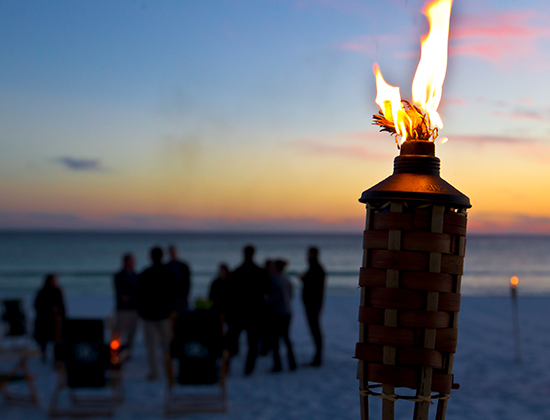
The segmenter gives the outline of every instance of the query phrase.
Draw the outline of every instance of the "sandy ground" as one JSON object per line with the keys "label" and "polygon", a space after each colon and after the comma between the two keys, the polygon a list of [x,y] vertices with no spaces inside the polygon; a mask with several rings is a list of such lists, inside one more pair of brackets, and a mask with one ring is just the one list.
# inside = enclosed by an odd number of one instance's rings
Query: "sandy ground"
{"label": "sandy ground", "polygon": [[[447,412],[447,419],[519,420],[550,419],[550,297],[523,297],[520,301],[522,349],[523,362],[514,362],[510,299],[503,297],[464,297],[460,315],[459,344],[454,369],[455,379],[462,387],[452,393]],[[196,414],[181,416],[190,419],[246,420],[359,419],[358,382],[355,378],[357,362],[352,358],[358,335],[357,316],[359,297],[359,292],[328,296],[323,319],[326,342],[326,358],[322,368],[301,367],[295,372],[269,373],[272,362],[270,356],[259,359],[255,372],[251,377],[243,377],[243,355],[238,356],[234,361],[228,381],[229,409],[226,414]],[[117,407],[115,419],[151,419],[162,418],[162,406],[165,387],[163,381],[153,382],[144,381],[147,373],[144,347],[138,342],[134,357],[125,367],[126,400]],[[44,365],[38,360],[31,360],[31,368],[35,375],[42,404],[41,408],[17,407],[0,402],[0,416],[1,420],[46,419],[48,406],[55,384],[56,377],[51,367]],[[109,297],[70,297],[68,311],[71,316],[108,316],[113,305]],[[298,363],[310,360],[313,349],[300,304],[297,299],[292,332]],[[396,419],[411,419],[413,403],[400,400],[396,406]],[[380,419],[381,400],[371,398],[371,418]]]}

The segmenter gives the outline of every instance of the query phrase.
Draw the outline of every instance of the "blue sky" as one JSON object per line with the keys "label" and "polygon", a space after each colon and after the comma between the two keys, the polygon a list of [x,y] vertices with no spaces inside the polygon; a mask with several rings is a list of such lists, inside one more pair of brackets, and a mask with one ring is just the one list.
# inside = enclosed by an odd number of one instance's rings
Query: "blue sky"
{"label": "blue sky", "polygon": [[[377,61],[388,83],[399,86],[407,99],[420,51],[420,37],[428,32],[422,1],[393,0],[382,2],[352,0],[220,1],[55,1],[0,2],[0,112],[0,228],[123,228],[357,230],[362,223],[364,210],[356,201],[362,191],[389,175],[396,150],[393,140],[370,125],[371,115],[377,112],[372,64]],[[449,65],[440,109],[449,143],[436,148],[443,162],[442,176],[472,198],[471,226],[479,231],[550,231],[547,160],[550,156],[550,105],[547,76],[550,65],[550,5],[542,1],[455,1],[452,12]],[[531,203],[527,208],[503,207],[502,201]]]}

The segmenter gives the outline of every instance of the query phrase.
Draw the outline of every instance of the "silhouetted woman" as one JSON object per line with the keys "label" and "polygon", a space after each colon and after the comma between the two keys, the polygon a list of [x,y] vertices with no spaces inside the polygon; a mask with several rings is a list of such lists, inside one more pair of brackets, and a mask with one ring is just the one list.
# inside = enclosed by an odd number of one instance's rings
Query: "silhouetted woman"
{"label": "silhouetted woman", "polygon": [[45,362],[45,354],[47,345],[49,341],[54,341],[60,339],[61,322],[65,317],[65,307],[61,290],[57,285],[57,278],[55,274],[48,274],[45,279],[43,287],[38,291],[34,305],[36,313],[34,336],[42,351],[42,357]]}
{"label": "silhouetted woman", "polygon": [[296,364],[292,344],[290,340],[289,331],[292,315],[292,305],[291,301],[293,293],[293,289],[292,285],[284,272],[287,262],[282,260],[277,260],[272,263],[272,267],[270,279],[271,283],[271,292],[268,300],[271,311],[271,319],[273,339],[273,355],[274,363],[272,372],[279,372],[282,370],[281,361],[279,350],[279,342],[282,338],[287,348],[287,355],[290,370],[296,370]]}
{"label": "silhouetted woman", "polygon": [[212,281],[209,292],[209,299],[212,301],[214,309],[223,314],[227,316],[227,311],[229,303],[229,293],[227,281],[229,277],[230,272],[228,266],[224,263],[220,263],[218,269],[217,277]]}

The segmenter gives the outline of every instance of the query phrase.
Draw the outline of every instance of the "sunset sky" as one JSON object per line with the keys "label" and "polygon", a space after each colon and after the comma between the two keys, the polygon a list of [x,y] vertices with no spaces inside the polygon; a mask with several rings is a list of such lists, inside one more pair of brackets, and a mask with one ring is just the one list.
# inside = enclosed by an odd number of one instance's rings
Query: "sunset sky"
{"label": "sunset sky", "polygon": [[[388,83],[401,87],[402,97],[410,99],[410,87],[420,54],[420,38],[429,31],[421,0],[330,0],[72,1],[4,0],[0,6],[0,229],[138,229],[330,231],[360,232],[364,223],[364,206],[357,201],[361,192],[390,175],[397,149],[392,138],[371,125],[372,114],[378,111],[372,66],[377,61]],[[442,161],[442,177],[471,198],[470,232],[550,232],[550,3],[546,0],[455,0],[452,11],[448,70],[440,110],[445,127],[440,131],[450,142],[437,145],[436,152]]]}

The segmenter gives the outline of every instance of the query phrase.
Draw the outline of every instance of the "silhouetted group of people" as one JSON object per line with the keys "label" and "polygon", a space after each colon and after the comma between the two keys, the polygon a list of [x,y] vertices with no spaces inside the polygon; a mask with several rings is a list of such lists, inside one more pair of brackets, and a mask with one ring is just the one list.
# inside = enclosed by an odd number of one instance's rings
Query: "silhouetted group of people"
{"label": "silhouetted group of people", "polygon": [[[243,250],[243,262],[231,272],[227,264],[220,264],[216,278],[212,281],[209,292],[210,310],[218,314],[226,332],[224,340],[225,347],[232,357],[239,352],[239,338],[244,330],[247,337],[247,353],[244,374],[248,375],[253,372],[258,355],[273,352],[273,372],[282,371],[280,343],[285,343],[289,370],[295,370],[297,365],[289,332],[292,319],[293,286],[286,273],[287,262],[282,259],[267,260],[262,268],[254,262],[255,247],[247,244]],[[122,344],[131,350],[134,342],[138,321],[142,321],[149,368],[147,380],[156,380],[159,376],[157,349],[160,344],[164,358],[169,354],[175,324],[180,315],[190,310],[189,297],[191,286],[191,271],[188,264],[178,259],[176,246],[170,245],[168,249],[169,261],[164,264],[162,247],[153,247],[150,251],[151,265],[139,274],[135,272],[135,259],[131,253],[123,254],[121,270],[114,275],[114,284],[116,311],[113,327],[113,336],[119,339]],[[307,251],[308,269],[301,277],[303,285],[303,302],[306,316],[315,347],[314,357],[308,365],[319,367],[322,363],[323,340],[320,324],[320,317],[323,304],[325,283],[325,272],[319,261],[319,250],[311,246]],[[59,341],[65,310],[62,293],[56,282],[56,276],[49,273],[35,300],[36,318],[34,335],[44,354],[49,341]]]}
{"label": "silhouetted group of people", "polygon": [[[285,272],[287,262],[281,259],[267,261],[262,269],[254,261],[255,248],[248,244],[243,250],[243,263],[231,272],[226,264],[221,264],[218,271],[218,276],[211,285],[209,296],[215,309],[221,312],[228,325],[226,345],[231,355],[239,353],[239,338],[242,332],[246,332],[248,346],[244,374],[248,375],[253,372],[258,354],[273,353],[273,373],[283,370],[279,350],[281,341],[285,343],[289,370],[295,370],[297,366],[289,331],[292,318],[292,307],[293,287]],[[313,247],[308,249],[308,270],[301,278],[303,282],[303,301],[308,322],[315,343],[316,351],[310,366],[320,366],[322,362],[322,335],[320,325],[320,316],[323,303],[325,282],[325,272],[318,260],[319,252],[317,248]]]}
{"label": "silhouetted group of people", "polygon": [[124,254],[123,259],[123,269],[114,276],[114,283],[116,298],[116,319],[113,334],[131,350],[139,317],[142,321],[149,367],[148,380],[156,380],[159,376],[157,349],[159,343],[164,357],[169,353],[174,323],[178,315],[188,310],[188,300],[191,284],[191,273],[188,265],[178,259],[176,247],[172,245],[168,247],[169,263],[163,264],[163,250],[159,247],[152,248],[150,252],[151,265],[138,275],[134,271],[134,258],[132,254]]}

